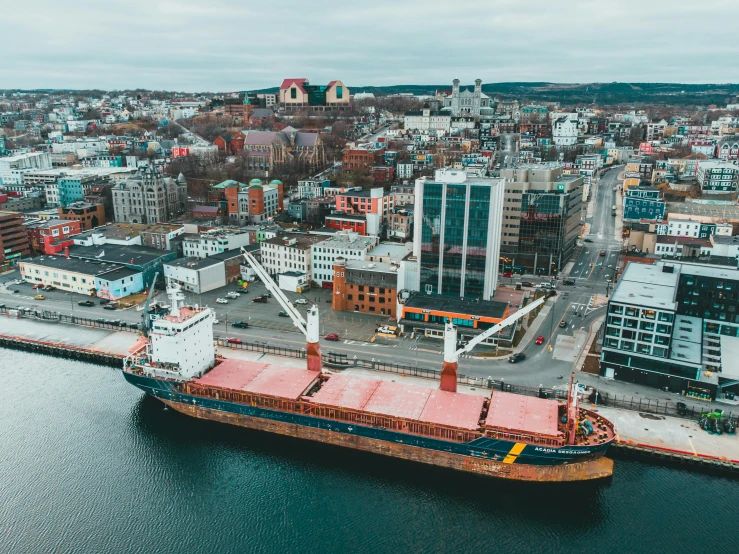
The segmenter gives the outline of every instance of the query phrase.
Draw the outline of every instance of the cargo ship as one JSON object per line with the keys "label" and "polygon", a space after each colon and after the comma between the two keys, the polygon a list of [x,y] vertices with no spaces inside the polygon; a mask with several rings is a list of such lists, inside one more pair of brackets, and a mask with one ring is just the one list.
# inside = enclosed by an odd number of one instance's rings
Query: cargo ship
{"label": "cargo ship", "polygon": [[[168,284],[172,311],[152,321],[123,364],[124,379],[175,410],[191,416],[249,428],[484,475],[523,481],[552,482],[579,481],[610,477],[614,463],[603,455],[615,437],[613,424],[595,412],[580,407],[572,380],[567,402],[495,391],[485,396],[456,392],[457,370],[456,332],[452,323],[446,324],[444,362],[439,390],[323,369],[319,342],[318,307],[309,308],[306,321],[264,273],[262,279],[289,312],[296,326],[307,336],[306,369],[238,359],[218,358],[213,343],[213,311],[206,307],[182,305],[184,298],[177,285]],[[250,264],[259,264],[245,254]]]}

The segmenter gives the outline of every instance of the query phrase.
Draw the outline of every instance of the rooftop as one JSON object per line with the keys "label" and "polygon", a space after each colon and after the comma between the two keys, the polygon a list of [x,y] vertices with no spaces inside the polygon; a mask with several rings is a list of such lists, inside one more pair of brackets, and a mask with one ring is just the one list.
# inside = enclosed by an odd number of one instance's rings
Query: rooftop
{"label": "rooftop", "polygon": [[667,202],[667,211],[671,214],[685,214],[695,216],[700,216],[713,218],[721,220],[728,220],[739,221],[739,205],[733,204],[723,204],[713,203],[709,204],[689,202]]}
{"label": "rooftop", "polygon": [[171,252],[164,251],[154,248],[136,245],[116,245],[107,244],[99,246],[83,246],[77,245],[70,247],[70,256],[79,258],[124,264],[135,265],[145,265],[162,257],[171,255]]}
{"label": "rooftop", "polygon": [[[304,250],[310,249],[312,245],[316,244],[325,240],[324,236],[297,234],[286,234],[265,240],[260,244],[270,244]],[[287,244],[294,240],[295,244]]]}
{"label": "rooftop", "polygon": [[664,272],[662,264],[650,264],[628,263],[611,297],[612,302],[649,307],[674,311],[676,309],[675,294],[679,276],[679,269],[675,266],[673,272]]}
{"label": "rooftop", "polygon": [[[72,257],[68,258],[64,256],[42,256],[33,258],[26,259],[21,262],[54,269],[79,273],[89,275],[98,276],[109,272],[118,270],[124,268],[119,264],[101,261],[84,260]],[[138,271],[126,269],[130,272],[123,276],[133,275]]]}
{"label": "rooftop", "polygon": [[199,258],[188,257],[184,258],[181,258],[167,262],[163,265],[167,266],[189,268],[187,269],[197,270],[216,265],[223,262],[219,259],[215,259],[215,257]]}
{"label": "rooftop", "polygon": [[315,244],[316,247],[341,248],[347,250],[363,250],[371,247],[375,240],[361,236],[355,233],[350,233],[340,232]]}
{"label": "rooftop", "polygon": [[98,227],[91,230],[81,233],[76,237],[81,239],[95,235],[103,235],[108,238],[113,239],[127,239],[135,237],[144,232],[161,233],[172,232],[182,227],[179,225],[174,225],[158,224],[154,225],[138,224],[116,223]]}
{"label": "rooftop", "polygon": [[502,319],[505,315],[508,304],[502,302],[479,300],[481,301],[465,300],[435,295],[416,294],[409,299],[405,305],[408,308],[437,311],[460,314],[473,315],[495,319]]}

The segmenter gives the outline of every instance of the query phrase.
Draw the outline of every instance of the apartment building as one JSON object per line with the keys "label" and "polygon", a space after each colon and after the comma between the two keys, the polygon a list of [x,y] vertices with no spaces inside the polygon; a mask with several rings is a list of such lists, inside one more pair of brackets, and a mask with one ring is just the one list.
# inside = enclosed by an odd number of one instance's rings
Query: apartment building
{"label": "apartment building", "polygon": [[250,233],[245,230],[215,229],[196,235],[184,235],[182,241],[183,255],[186,257],[198,258],[202,259],[228,251],[237,249],[250,244]]}
{"label": "apartment building", "polygon": [[600,370],[602,376],[658,387],[711,400],[724,388],[729,389],[739,378],[736,359],[723,357],[722,352],[735,352],[739,339],[739,276],[736,269],[702,264],[661,262],[654,265],[629,263],[608,302]]}
{"label": "apartment building", "polygon": [[406,130],[427,131],[442,131],[448,134],[451,128],[451,113],[433,110],[425,106],[422,110],[407,111],[404,115],[404,127]]}
{"label": "apartment building", "polygon": [[49,220],[30,221],[26,225],[27,234],[31,248],[37,252],[49,255],[59,253],[66,247],[70,246],[75,242],[70,238],[81,233],[81,225],[79,221],[69,221],[58,219],[51,219]]}
{"label": "apartment building", "polygon": [[265,240],[260,243],[261,257],[261,263],[270,275],[275,275],[290,271],[296,272],[310,277],[312,273],[312,246],[325,240],[325,236],[315,235],[287,234]]}
{"label": "apartment building", "polygon": [[5,185],[20,185],[24,184],[24,173],[36,170],[46,170],[52,168],[51,157],[50,153],[46,152],[29,152],[10,156],[0,157],[0,184]]}
{"label": "apartment building", "polygon": [[118,184],[114,187],[112,191],[114,215],[116,222],[155,224],[167,222],[177,215],[184,213],[187,196],[187,188],[185,179],[181,176],[176,180],[169,177],[164,177],[155,169],[149,166],[140,170],[134,177]]}
{"label": "apartment building", "polygon": [[736,195],[738,190],[739,176],[739,166],[727,162],[711,161],[701,161],[698,162],[696,178],[702,193],[706,195],[725,194]]}
{"label": "apartment building", "polygon": [[386,193],[382,187],[378,187],[368,190],[354,190],[335,195],[335,207],[336,211],[349,215],[365,215],[367,223],[366,230],[367,234],[376,235],[380,233],[381,226],[395,205],[395,196],[391,193]]}
{"label": "apartment building", "polygon": [[333,288],[334,267],[337,258],[341,257],[347,260],[365,260],[368,252],[372,250],[377,242],[375,238],[369,237],[364,237],[352,232],[340,232],[329,238],[311,245],[312,275],[312,280],[323,288]]}

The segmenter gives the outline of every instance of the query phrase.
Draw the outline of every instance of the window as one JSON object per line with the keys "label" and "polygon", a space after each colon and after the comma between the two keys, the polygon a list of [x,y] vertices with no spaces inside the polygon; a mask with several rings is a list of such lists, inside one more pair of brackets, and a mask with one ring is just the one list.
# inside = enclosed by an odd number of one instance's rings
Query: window
{"label": "window", "polygon": [[362,294],[358,295],[358,301],[363,301],[365,298],[366,297]]}
{"label": "window", "polygon": [[341,86],[337,86],[336,89],[336,98],[338,99],[342,99],[343,97],[343,87]]}
{"label": "window", "polygon": [[348,300],[353,300],[353,296],[352,294],[348,294],[347,296]]}
{"label": "window", "polygon": [[296,99],[297,97],[297,89],[294,87],[292,87],[291,90],[290,95],[291,93],[291,99]]}

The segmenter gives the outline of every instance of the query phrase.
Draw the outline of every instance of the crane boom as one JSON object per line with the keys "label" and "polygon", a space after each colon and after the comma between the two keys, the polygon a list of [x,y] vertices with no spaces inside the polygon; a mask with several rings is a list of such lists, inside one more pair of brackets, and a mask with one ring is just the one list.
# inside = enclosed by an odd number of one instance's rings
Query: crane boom
{"label": "crane boom", "polygon": [[150,287],[145,305],[143,318],[142,325],[144,336],[148,337],[151,326],[151,318],[149,312],[149,308],[152,295],[159,273],[160,272],[156,272],[153,278],[152,283]]}
{"label": "crane boom", "polygon": [[295,307],[289,301],[281,289],[279,288],[271,277],[251,253],[242,248],[241,251],[246,261],[252,268],[267,288],[277,300],[292,320],[294,325],[308,338],[307,324],[305,320]]}
{"label": "crane boom", "polygon": [[544,303],[549,298],[555,294],[554,291],[550,291],[547,295],[534,301],[479,335],[474,337],[462,348],[455,352],[456,356],[470,351],[478,344],[504,328],[514,323],[519,319]]}

